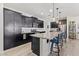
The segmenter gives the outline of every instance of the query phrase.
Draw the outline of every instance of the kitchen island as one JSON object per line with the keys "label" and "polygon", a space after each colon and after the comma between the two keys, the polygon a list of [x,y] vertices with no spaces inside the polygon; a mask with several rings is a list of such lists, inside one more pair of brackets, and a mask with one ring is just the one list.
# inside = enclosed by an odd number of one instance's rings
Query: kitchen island
{"label": "kitchen island", "polygon": [[[34,53],[39,56],[46,56],[50,54],[50,39],[55,38],[53,37],[59,36],[57,35],[61,32],[52,32],[48,33],[44,32],[46,33],[38,33],[30,35],[31,37],[32,35],[32,45],[31,43],[32,47],[31,45],[32,49],[31,47],[33,53]],[[50,35],[49,36],[49,34],[50,34]]]}

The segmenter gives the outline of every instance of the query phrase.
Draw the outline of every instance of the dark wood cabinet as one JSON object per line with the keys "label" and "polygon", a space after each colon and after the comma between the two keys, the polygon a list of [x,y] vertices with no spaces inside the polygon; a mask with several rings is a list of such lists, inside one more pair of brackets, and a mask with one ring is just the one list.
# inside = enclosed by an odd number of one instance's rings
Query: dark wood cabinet
{"label": "dark wood cabinet", "polygon": [[[4,8],[3,11],[4,16],[3,14],[4,18],[4,50],[14,47],[18,45],[19,45],[18,42],[21,43],[22,43],[23,39],[23,37],[21,33],[22,27],[31,28],[43,28],[43,21],[39,20],[37,20],[39,19],[35,17],[31,17],[23,16],[22,14],[15,11]],[[19,42],[20,41],[22,42]]]}
{"label": "dark wood cabinet", "polygon": [[44,24],[43,21],[40,21],[38,24],[38,28],[44,28]]}
{"label": "dark wood cabinet", "polygon": [[33,17],[32,16],[33,22],[33,27],[36,28],[43,28],[44,23],[42,22],[44,21],[37,19],[39,18]]}
{"label": "dark wood cabinet", "polygon": [[32,27],[34,28],[38,28],[38,22],[37,24],[38,18],[34,17],[30,17],[32,18]]}
{"label": "dark wood cabinet", "polygon": [[22,19],[23,27],[30,28],[32,28],[32,22],[33,22],[32,18],[26,16],[22,16]]}
{"label": "dark wood cabinet", "polygon": [[43,22],[43,21],[37,19],[39,18],[33,17],[29,17],[23,16],[23,21],[22,19],[23,25],[24,27],[31,28],[43,28],[44,23]]}
{"label": "dark wood cabinet", "polygon": [[22,17],[20,13],[14,12],[14,20],[15,24],[14,22],[15,26],[14,25],[15,29],[14,27],[15,37],[15,42],[17,42],[24,39],[21,38],[23,38],[21,33],[22,23]]}
{"label": "dark wood cabinet", "polygon": [[34,37],[32,37],[32,45],[31,43],[32,47],[31,45],[32,52],[39,56],[40,54],[40,38]]}
{"label": "dark wood cabinet", "polygon": [[14,46],[14,42],[15,36],[14,38],[15,35],[15,31],[14,33],[15,28],[13,27],[15,26],[14,22],[15,24],[14,19],[14,15],[13,14],[15,13],[7,9],[4,9],[4,50],[10,48]]}
{"label": "dark wood cabinet", "polygon": [[4,8],[4,13],[3,11],[4,15],[4,50],[11,48],[16,46],[15,43],[16,42],[20,40],[22,40],[21,30],[22,22],[21,24],[22,21],[21,14],[18,13],[11,10],[7,9]]}

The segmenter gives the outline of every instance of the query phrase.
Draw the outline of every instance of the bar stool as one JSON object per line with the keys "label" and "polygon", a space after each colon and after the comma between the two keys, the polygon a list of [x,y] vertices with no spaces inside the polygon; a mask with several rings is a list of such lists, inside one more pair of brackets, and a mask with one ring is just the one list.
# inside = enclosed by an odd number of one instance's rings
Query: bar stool
{"label": "bar stool", "polygon": [[66,32],[63,32],[62,34],[64,40],[65,38],[65,44],[66,42]]}
{"label": "bar stool", "polygon": [[59,47],[60,45],[62,49],[63,43],[63,39],[62,35],[64,34],[61,33],[58,35],[59,39],[59,44],[60,42]]}
{"label": "bar stool", "polygon": [[[55,37],[49,41],[53,43],[51,45],[50,53],[54,52],[58,54],[59,57],[60,48],[59,50],[59,37],[57,36],[58,37]],[[54,46],[53,48],[54,43],[57,47],[57,49],[56,47],[57,51],[53,51]]]}

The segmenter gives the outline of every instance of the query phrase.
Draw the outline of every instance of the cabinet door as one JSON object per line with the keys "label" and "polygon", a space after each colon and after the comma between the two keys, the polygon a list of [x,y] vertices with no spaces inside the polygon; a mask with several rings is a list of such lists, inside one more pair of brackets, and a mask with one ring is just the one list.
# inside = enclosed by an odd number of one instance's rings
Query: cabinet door
{"label": "cabinet door", "polygon": [[37,19],[33,19],[33,26],[34,28],[38,28],[38,19],[36,18]]}
{"label": "cabinet door", "polygon": [[15,11],[14,15],[15,25],[15,34],[19,34],[20,33],[21,35],[21,31],[22,23],[22,18],[20,14],[21,13],[16,13]]}
{"label": "cabinet door", "polygon": [[32,47],[31,45],[32,52],[39,56],[40,54],[40,38],[34,37],[32,37],[32,45],[31,43]]}
{"label": "cabinet door", "polygon": [[25,21],[25,16],[22,15],[22,27],[25,27],[26,22]]}
{"label": "cabinet door", "polygon": [[33,25],[34,28],[38,28],[38,23],[34,22]]}
{"label": "cabinet door", "polygon": [[24,22],[23,20],[24,24],[24,27],[31,28],[32,26],[32,18],[29,17],[25,17]]}
{"label": "cabinet door", "polygon": [[4,10],[4,50],[10,48],[14,46],[13,42],[14,44],[14,17],[13,13],[15,13],[9,10],[5,9]]}
{"label": "cabinet door", "polygon": [[39,21],[38,26],[38,28],[43,28],[44,24],[43,21]]}
{"label": "cabinet door", "polygon": [[20,13],[14,12],[14,16],[15,24],[15,41],[18,41],[23,40],[22,37],[21,33],[22,21],[22,17]]}

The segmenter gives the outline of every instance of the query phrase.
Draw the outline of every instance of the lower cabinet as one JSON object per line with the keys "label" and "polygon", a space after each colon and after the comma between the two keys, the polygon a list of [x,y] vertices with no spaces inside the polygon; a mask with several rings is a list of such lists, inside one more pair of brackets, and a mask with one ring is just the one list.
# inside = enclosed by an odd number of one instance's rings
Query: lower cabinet
{"label": "lower cabinet", "polygon": [[20,45],[25,43],[25,41],[23,39],[21,34],[16,35],[18,36],[13,35],[11,36],[5,36],[4,39],[4,50],[6,50]]}
{"label": "lower cabinet", "polygon": [[40,39],[35,37],[32,37],[32,45],[31,43],[32,47],[31,45],[32,52],[39,56],[40,54]]}
{"label": "lower cabinet", "polygon": [[9,36],[4,37],[4,50],[5,50],[18,46],[32,41],[30,40],[32,39],[28,34],[26,38],[27,39],[23,39],[23,34],[17,34],[19,35]]}
{"label": "lower cabinet", "polygon": [[3,38],[5,39],[4,42],[4,50],[14,47],[14,37],[10,36],[11,37],[7,36]]}
{"label": "lower cabinet", "polygon": [[31,45],[32,52],[39,56],[48,56],[50,52],[50,47],[49,40],[47,39],[42,38],[32,37],[32,45],[31,43],[32,47]]}

